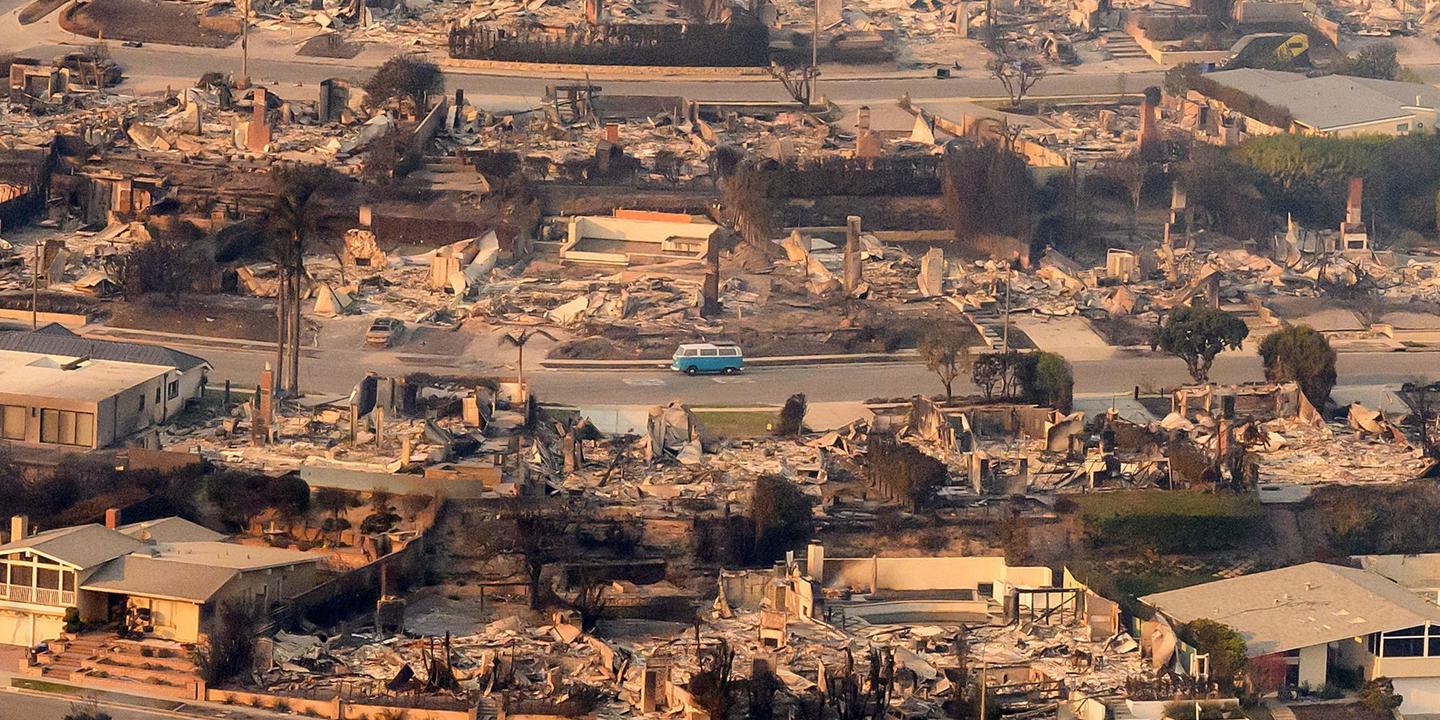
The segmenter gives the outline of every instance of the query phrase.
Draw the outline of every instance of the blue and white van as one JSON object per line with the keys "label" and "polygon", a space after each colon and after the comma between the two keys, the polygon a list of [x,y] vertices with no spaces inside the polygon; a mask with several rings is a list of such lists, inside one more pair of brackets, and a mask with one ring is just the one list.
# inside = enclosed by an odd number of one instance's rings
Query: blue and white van
{"label": "blue and white van", "polygon": [[681,344],[673,354],[671,369],[693,376],[702,373],[712,373],[733,374],[743,369],[744,358],[741,350],[735,343],[699,343]]}

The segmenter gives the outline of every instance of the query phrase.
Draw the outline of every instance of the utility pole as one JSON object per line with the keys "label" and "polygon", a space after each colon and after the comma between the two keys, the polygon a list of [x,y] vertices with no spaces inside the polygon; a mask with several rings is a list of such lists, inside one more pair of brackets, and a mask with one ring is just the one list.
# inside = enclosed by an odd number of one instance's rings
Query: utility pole
{"label": "utility pole", "polygon": [[32,280],[32,330],[38,329],[38,291],[42,253],[41,254],[42,241],[37,239],[35,243],[35,251],[34,270]]}
{"label": "utility pole", "polygon": [[815,0],[812,37],[812,58],[810,70],[810,87],[808,96],[809,102],[812,106],[818,97],[818,77],[819,73],[818,62],[818,40],[820,32],[820,4],[823,0]]}
{"label": "utility pole", "polygon": [[1005,290],[1002,339],[1002,353],[1008,355],[1008,337],[1010,325],[1010,298],[1011,278],[1010,280],[1011,268],[1008,260],[1005,266],[1006,270],[1005,279]]}
{"label": "utility pole", "polygon": [[250,21],[251,8],[252,0],[245,0],[242,21],[242,33],[241,37],[242,59],[242,81],[244,85],[249,85],[248,58],[248,28]]}

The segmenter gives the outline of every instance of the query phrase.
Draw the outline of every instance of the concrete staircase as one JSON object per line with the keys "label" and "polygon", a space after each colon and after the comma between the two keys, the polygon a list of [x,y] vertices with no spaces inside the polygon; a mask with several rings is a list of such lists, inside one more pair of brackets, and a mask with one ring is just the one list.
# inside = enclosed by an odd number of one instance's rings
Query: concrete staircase
{"label": "concrete staircase", "polygon": [[[1107,709],[1107,720],[1138,720],[1132,712],[1124,699],[1116,698],[1104,700],[1104,703]],[[1293,715],[1290,720],[1294,720]],[[1281,720],[1277,718],[1274,720]]]}
{"label": "concrete staircase", "polygon": [[1133,58],[1142,58],[1149,59],[1150,55],[1128,34],[1120,30],[1108,30],[1102,36],[1105,50],[1113,57],[1118,59]]}
{"label": "concrete staircase", "polygon": [[81,670],[87,662],[92,660],[103,651],[106,646],[115,637],[110,635],[83,635],[76,638],[63,641],[61,650],[55,653],[47,653],[47,658],[41,661],[41,677],[68,680],[74,672]]}

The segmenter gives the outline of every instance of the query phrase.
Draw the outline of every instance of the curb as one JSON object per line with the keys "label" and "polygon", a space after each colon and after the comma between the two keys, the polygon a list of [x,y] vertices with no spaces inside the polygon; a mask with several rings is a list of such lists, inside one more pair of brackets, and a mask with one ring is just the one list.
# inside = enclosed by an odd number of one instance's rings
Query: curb
{"label": "curb", "polygon": [[[814,365],[912,363],[920,362],[917,352],[913,350],[903,350],[893,353],[873,353],[838,355],[791,356],[754,357],[744,359],[747,367],[793,367]],[[542,367],[553,370],[607,370],[620,371],[643,370],[669,370],[669,362],[664,360],[634,360],[544,359],[538,364]]]}
{"label": "curb", "polygon": [[675,78],[718,79],[746,79],[754,81],[773,81],[768,68],[756,67],[717,67],[711,66],[693,67],[615,65],[594,65],[551,63],[532,63],[513,61],[477,60],[434,57],[435,62],[445,71],[467,71],[471,74],[485,74],[512,77],[517,73],[528,74],[566,74],[599,79],[614,78],[654,79]]}

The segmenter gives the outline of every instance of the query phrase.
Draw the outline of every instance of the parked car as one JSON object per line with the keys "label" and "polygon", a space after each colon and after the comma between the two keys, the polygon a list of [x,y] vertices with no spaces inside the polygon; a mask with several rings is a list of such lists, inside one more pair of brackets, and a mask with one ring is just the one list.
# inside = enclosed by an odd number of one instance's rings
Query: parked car
{"label": "parked car", "polygon": [[672,369],[692,376],[702,373],[712,373],[733,374],[743,369],[744,360],[743,353],[737,345],[730,343],[692,343],[679,345],[672,358]]}
{"label": "parked car", "polygon": [[374,320],[370,326],[365,336],[366,344],[375,347],[389,347],[399,338],[404,326],[403,321],[395,318],[381,317]]}

